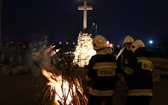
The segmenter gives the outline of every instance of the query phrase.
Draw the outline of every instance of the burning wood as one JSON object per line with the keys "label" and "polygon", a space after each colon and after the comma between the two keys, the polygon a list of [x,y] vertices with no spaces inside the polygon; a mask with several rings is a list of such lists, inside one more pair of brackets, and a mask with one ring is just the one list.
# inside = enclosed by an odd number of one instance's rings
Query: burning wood
{"label": "burning wood", "polygon": [[74,78],[62,75],[57,75],[53,73],[49,72],[45,70],[42,70],[43,75],[48,79],[48,83],[46,83],[45,87],[43,89],[42,101],[41,101],[40,105],[86,105],[87,103],[87,99],[85,95],[81,84],[79,80],[79,78]]}

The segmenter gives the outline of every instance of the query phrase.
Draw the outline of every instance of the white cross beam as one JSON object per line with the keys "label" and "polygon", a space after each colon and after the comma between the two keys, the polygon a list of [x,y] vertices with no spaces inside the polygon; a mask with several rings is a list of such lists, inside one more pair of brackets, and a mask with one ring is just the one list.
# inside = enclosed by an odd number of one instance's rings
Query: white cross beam
{"label": "white cross beam", "polygon": [[84,11],[83,14],[83,29],[87,28],[87,10],[93,10],[92,6],[87,6],[87,0],[84,0],[84,6],[78,6],[78,10],[83,10]]}

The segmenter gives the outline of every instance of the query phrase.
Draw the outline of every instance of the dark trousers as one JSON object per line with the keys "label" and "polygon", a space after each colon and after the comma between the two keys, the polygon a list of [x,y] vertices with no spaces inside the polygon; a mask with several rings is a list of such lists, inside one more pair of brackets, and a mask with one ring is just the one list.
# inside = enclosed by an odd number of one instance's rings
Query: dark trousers
{"label": "dark trousers", "polygon": [[150,105],[150,103],[151,97],[145,96],[128,96],[126,100],[126,105]]}
{"label": "dark trousers", "polygon": [[113,105],[113,101],[112,100],[113,96],[96,96],[90,95],[89,97],[88,104],[86,105]]}

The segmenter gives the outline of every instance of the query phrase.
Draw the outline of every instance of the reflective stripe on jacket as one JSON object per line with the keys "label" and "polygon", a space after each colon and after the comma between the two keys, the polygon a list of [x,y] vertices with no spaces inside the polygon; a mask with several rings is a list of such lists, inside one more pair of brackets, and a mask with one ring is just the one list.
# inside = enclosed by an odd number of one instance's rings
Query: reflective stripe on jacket
{"label": "reflective stripe on jacket", "polygon": [[127,96],[153,96],[153,92],[152,89],[131,89],[133,90],[129,90]]}
{"label": "reflective stripe on jacket", "polygon": [[112,69],[110,68],[116,69],[117,67],[116,62],[100,62],[96,63],[93,67],[93,69]]}
{"label": "reflective stripe on jacket", "polygon": [[129,75],[133,75],[134,71],[134,70],[128,67],[125,67],[124,72]]}
{"label": "reflective stripe on jacket", "polygon": [[102,91],[91,88],[90,87],[89,94],[96,96],[113,96],[114,92],[113,90],[106,90]]}

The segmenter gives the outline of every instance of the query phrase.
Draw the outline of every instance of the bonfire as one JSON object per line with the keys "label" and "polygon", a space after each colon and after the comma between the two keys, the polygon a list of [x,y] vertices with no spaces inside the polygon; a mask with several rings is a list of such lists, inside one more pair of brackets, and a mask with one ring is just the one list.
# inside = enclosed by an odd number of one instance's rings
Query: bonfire
{"label": "bonfire", "polygon": [[47,79],[47,82],[44,87],[42,93],[42,95],[41,100],[39,104],[42,105],[86,105],[88,101],[88,100],[85,94],[83,87],[83,77],[84,77],[80,71],[75,69],[74,66],[70,66],[72,65],[69,60],[67,60],[65,56],[61,56],[61,59],[59,59],[59,68],[57,64],[57,66],[55,72],[50,72],[46,70],[44,70],[43,68],[42,73]]}

